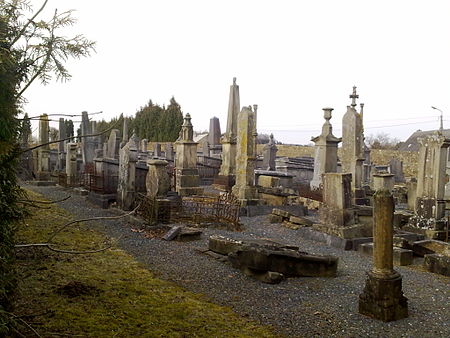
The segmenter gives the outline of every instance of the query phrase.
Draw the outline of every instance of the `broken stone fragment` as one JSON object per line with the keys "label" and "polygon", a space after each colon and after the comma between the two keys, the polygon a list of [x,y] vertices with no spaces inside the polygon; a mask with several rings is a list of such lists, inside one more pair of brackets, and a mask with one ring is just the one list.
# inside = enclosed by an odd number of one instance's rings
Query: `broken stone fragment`
{"label": "broken stone fragment", "polygon": [[317,256],[298,252],[300,251],[284,248],[266,248],[255,245],[245,245],[240,249],[228,255],[232,266],[241,270],[246,269],[250,269],[260,271],[272,271],[280,273],[287,277],[292,276],[325,277],[335,277],[339,258],[330,256]]}
{"label": "broken stone fragment", "polygon": [[272,210],[272,214],[275,215],[285,218],[287,218],[287,219],[292,215],[287,211],[275,208]]}
{"label": "broken stone fragment", "polygon": [[446,276],[450,276],[450,257],[442,254],[427,254],[429,255],[425,255],[424,264],[425,269],[428,271]]}
{"label": "broken stone fragment", "polygon": [[289,222],[300,225],[307,226],[312,226],[314,222],[309,219],[304,217],[290,216],[289,221]]}
{"label": "broken stone fragment", "polygon": [[282,223],[283,221],[283,217],[277,215],[271,214],[269,216],[269,222],[272,223]]}

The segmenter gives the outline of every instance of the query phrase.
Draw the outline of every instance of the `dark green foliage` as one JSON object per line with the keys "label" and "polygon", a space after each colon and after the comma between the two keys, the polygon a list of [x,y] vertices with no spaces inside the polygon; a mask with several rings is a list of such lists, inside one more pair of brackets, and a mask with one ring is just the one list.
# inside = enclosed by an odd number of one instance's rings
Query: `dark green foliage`
{"label": "dark green foliage", "polygon": [[17,163],[19,148],[18,144],[20,123],[16,118],[18,111],[16,96],[18,83],[20,82],[21,75],[14,57],[14,53],[8,49],[7,23],[1,15],[0,18],[0,131],[0,244],[0,336],[6,333],[5,324],[9,318],[4,315],[4,311],[10,311],[12,307],[12,297],[16,283],[14,269],[14,223],[24,215],[24,209],[18,201],[24,195],[17,183],[15,168]]}
{"label": "dark green foliage", "polygon": [[66,137],[70,137],[74,136],[74,125],[72,120],[65,119],[64,122],[64,123],[66,130]]}
{"label": "dark green foliage", "polygon": [[136,114],[135,117],[130,124],[133,128],[139,138],[142,139],[146,138],[150,141],[165,142],[174,142],[178,137],[183,121],[183,116],[180,105],[176,102],[175,98],[172,97],[168,106],[166,107],[155,104],[150,100],[148,104],[140,109]]}

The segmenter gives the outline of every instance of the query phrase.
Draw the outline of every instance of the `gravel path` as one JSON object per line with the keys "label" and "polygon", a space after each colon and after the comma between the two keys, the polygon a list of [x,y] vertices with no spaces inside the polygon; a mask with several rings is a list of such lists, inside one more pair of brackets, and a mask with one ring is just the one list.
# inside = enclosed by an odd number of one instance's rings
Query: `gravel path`
{"label": "gravel path", "polygon": [[[322,243],[302,239],[295,230],[288,229],[278,224],[269,224],[266,215],[252,218],[240,218],[246,229],[242,233],[213,229],[205,229],[201,240],[192,242],[168,242],[157,239],[145,238],[143,234],[131,231],[131,226],[122,220],[116,221],[90,222],[90,226],[114,238],[120,238],[118,245],[148,267],[160,278],[173,281],[186,289],[205,295],[215,303],[230,306],[240,315],[249,317],[262,323],[273,325],[279,333],[294,337],[450,337],[450,278],[422,271],[416,267],[396,267],[403,277],[403,292],[408,299],[409,311],[409,318],[389,323],[385,323],[367,318],[358,313],[358,297],[365,284],[365,272],[371,268],[371,262],[369,258],[353,251],[344,251],[326,246]],[[213,234],[218,234],[237,239],[254,238],[268,238],[285,243],[299,246],[301,250],[313,254],[330,254],[339,257],[338,276],[334,278],[290,278],[276,285],[265,284],[247,277],[227,264],[218,261],[198,251],[207,248],[207,238]],[[112,215],[111,210],[103,210],[87,202],[85,197],[72,194],[72,198],[59,204],[78,218]],[[72,192],[59,187],[38,187],[25,185],[26,188],[41,193],[50,199],[59,199]]]}

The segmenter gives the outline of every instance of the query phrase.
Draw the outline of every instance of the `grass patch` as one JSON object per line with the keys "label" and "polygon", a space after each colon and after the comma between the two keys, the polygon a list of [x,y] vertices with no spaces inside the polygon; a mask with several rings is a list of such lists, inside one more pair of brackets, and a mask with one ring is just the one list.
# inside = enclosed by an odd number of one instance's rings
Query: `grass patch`
{"label": "grass patch", "polygon": [[[130,255],[114,246],[110,249],[95,254],[78,255],[57,253],[41,247],[17,249],[17,267],[20,280],[15,314],[30,324],[43,336],[56,336],[75,335],[93,337],[123,337],[134,336],[157,337],[273,337],[272,328],[259,325],[236,315],[231,309],[208,302],[206,298],[184,290],[172,283],[155,278],[150,271],[135,261]],[[37,211],[18,228],[18,243],[32,243],[45,242],[51,232],[72,219],[71,215],[64,210],[53,205],[51,208]],[[101,248],[108,242],[104,235],[94,231],[82,224],[76,224],[57,236],[55,240],[59,248],[66,250],[89,250]],[[33,334],[24,325],[20,330],[26,337]],[[30,192],[30,197],[34,199],[43,199],[40,195]]]}

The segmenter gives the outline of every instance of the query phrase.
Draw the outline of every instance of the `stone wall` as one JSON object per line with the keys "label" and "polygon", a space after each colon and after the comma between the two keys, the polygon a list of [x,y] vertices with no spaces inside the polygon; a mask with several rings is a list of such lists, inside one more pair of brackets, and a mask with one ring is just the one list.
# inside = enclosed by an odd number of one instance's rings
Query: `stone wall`
{"label": "stone wall", "polygon": [[[417,177],[417,170],[418,152],[413,152],[393,150],[375,149],[371,151],[371,161],[377,165],[387,165],[392,158],[395,158],[403,161],[403,168],[405,177]],[[288,145],[277,145],[278,150],[277,157],[284,157],[282,156],[295,157],[307,156],[314,157],[314,146]],[[258,154],[262,155],[263,144],[258,144]],[[338,157],[343,149],[342,148],[338,148]]]}

